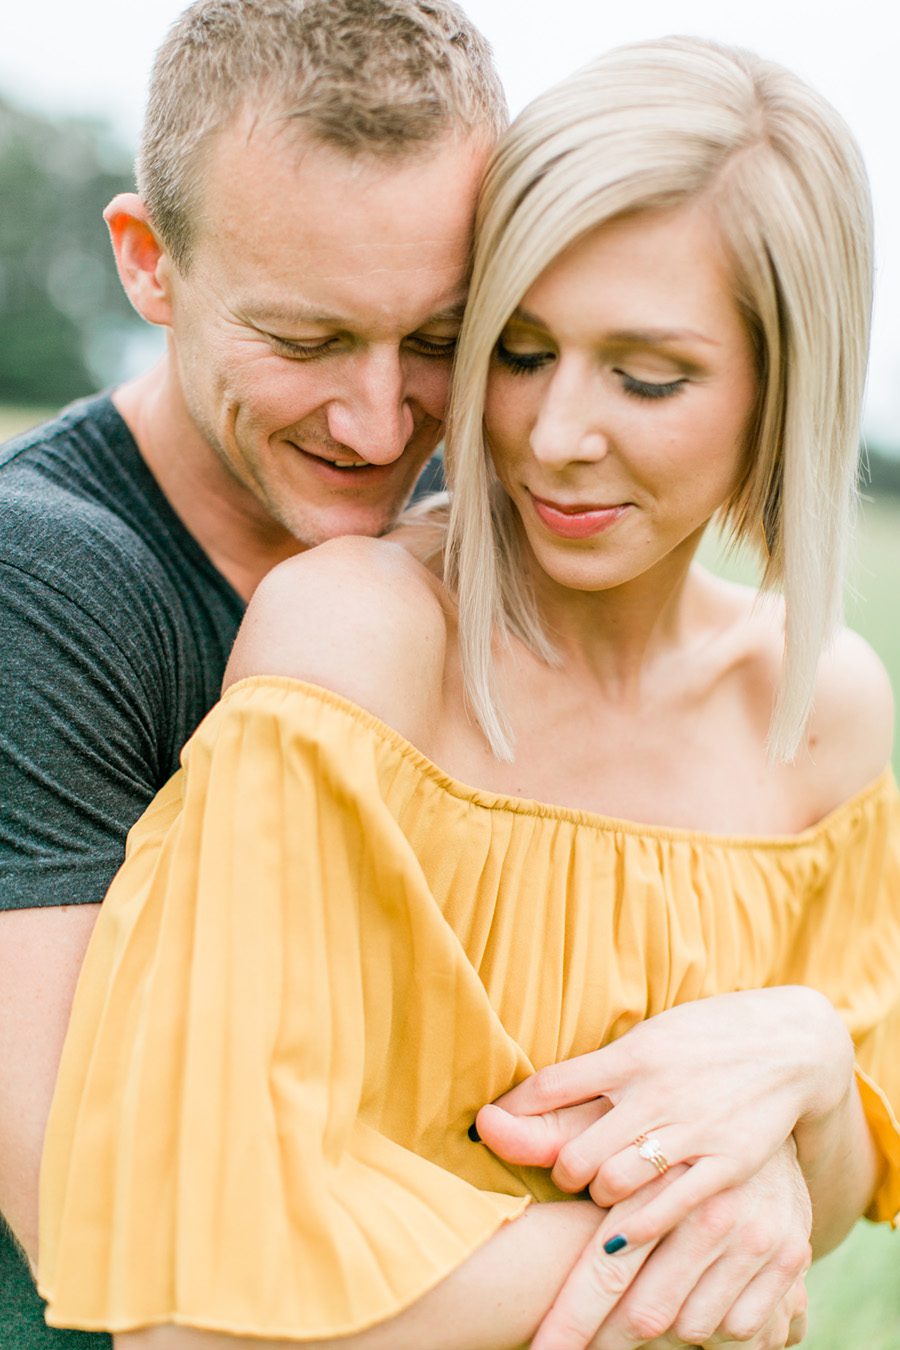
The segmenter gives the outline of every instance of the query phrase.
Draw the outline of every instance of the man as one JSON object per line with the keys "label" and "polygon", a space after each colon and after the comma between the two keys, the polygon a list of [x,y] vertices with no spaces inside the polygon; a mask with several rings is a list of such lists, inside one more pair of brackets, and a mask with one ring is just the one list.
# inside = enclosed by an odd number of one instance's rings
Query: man
{"label": "man", "polygon": [[[157,57],[138,167],[138,194],[120,194],[105,212],[121,280],[138,313],[167,330],[166,354],[153,370],[107,397],[89,400],[0,450],[0,910],[0,1208],[32,1262],[36,1253],[37,1172],[42,1134],[73,986],[98,905],[121,859],[127,830],[176,766],[180,748],[213,702],[243,609],[260,578],[280,559],[338,534],[382,534],[401,510],[440,437],[453,347],[463,303],[474,200],[487,156],[506,119],[503,95],[484,41],[451,0],[199,0],[177,22]],[[48,1331],[21,1259],[5,1233],[0,1244],[0,1350],[109,1345],[107,1337]]]}

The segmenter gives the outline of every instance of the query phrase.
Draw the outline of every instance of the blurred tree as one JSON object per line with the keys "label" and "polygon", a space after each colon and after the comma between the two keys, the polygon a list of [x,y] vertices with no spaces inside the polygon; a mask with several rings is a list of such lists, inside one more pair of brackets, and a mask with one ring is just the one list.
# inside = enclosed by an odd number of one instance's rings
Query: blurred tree
{"label": "blurred tree", "polygon": [[130,156],[100,123],[81,120],[53,121],[19,110],[0,97],[0,402],[53,406],[92,391],[117,375],[112,355],[121,350],[129,334],[143,329],[119,287],[101,213],[109,198],[130,184]]}

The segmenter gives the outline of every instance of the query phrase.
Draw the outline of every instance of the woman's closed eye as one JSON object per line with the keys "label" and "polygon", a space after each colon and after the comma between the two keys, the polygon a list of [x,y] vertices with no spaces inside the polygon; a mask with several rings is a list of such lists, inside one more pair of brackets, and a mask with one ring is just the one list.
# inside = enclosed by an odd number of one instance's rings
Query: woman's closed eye
{"label": "woman's closed eye", "polygon": [[[500,339],[495,346],[495,358],[513,374],[529,374],[545,368],[556,360],[556,354],[551,350],[541,348],[515,352]],[[632,397],[646,399],[660,399],[670,397],[678,393],[687,382],[686,376],[667,381],[650,381],[641,379],[620,368],[614,368],[613,372],[621,381],[623,390]]]}
{"label": "woman's closed eye", "polygon": [[497,360],[513,374],[525,374],[532,373],[547,366],[555,360],[555,354],[551,351],[543,349],[524,351],[512,351],[500,338],[495,345],[495,355]]}
{"label": "woman's closed eye", "polygon": [[624,391],[631,396],[646,399],[658,399],[670,397],[680,392],[687,382],[686,377],[681,377],[671,381],[659,382],[642,380],[621,369],[615,369],[613,373],[620,377]]}

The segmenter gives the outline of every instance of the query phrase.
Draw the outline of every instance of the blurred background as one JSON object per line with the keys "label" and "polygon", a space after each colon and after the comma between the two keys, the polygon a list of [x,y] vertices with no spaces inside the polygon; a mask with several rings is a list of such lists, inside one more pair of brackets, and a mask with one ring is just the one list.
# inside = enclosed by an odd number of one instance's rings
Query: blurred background
{"label": "blurred background", "polygon": [[[161,334],[135,317],[120,291],[100,213],[114,192],[132,187],[131,169],[151,58],[168,25],[183,7],[182,0],[144,0],[133,6],[117,0],[42,0],[40,6],[5,6],[0,53],[0,439],[42,419],[73,398],[116,383],[148,366],[162,346]],[[878,278],[862,466],[864,498],[847,617],[880,651],[900,695],[900,623],[896,622],[900,574],[900,176],[897,153],[900,106],[896,20],[879,1],[797,3],[790,0],[642,0],[641,6],[581,0],[463,0],[466,9],[493,44],[514,114],[533,95],[608,46],[672,32],[693,33],[750,47],[795,69],[831,99],[853,129],[868,163],[875,201]],[[812,1275],[812,1350],[900,1350],[900,1237],[862,1223],[840,1250],[816,1266]],[[742,570],[712,539],[704,553],[712,566],[733,572]]]}

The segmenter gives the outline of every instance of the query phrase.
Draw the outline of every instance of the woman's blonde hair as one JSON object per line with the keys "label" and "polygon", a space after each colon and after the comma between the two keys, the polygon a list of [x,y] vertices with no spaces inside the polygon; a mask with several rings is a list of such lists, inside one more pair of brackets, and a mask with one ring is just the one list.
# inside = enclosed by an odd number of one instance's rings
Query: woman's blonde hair
{"label": "woman's blonde hair", "polygon": [[670,207],[702,195],[714,213],[732,262],[735,293],[756,350],[761,388],[749,437],[745,477],[722,513],[735,542],[748,542],[763,554],[765,587],[781,584],[785,605],[784,667],[770,733],[770,753],[779,759],[793,758],[808,718],[820,653],[841,612],[844,560],[856,491],[860,410],[865,378],[872,281],[871,209],[866,174],[853,137],[835,110],[795,75],[750,53],[697,39],[676,37],[615,49],[538,98],[516,119],[494,156],[481,195],[470,300],[460,339],[448,425],[447,465],[453,500],[447,545],[447,579],[459,603],[463,666],[470,703],[496,754],[509,759],[513,743],[494,688],[492,641],[513,633],[548,661],[555,658],[521,565],[514,509],[494,474],[483,433],[485,389],[494,344],[528,288],[564,249],[587,232],[627,213]]}

